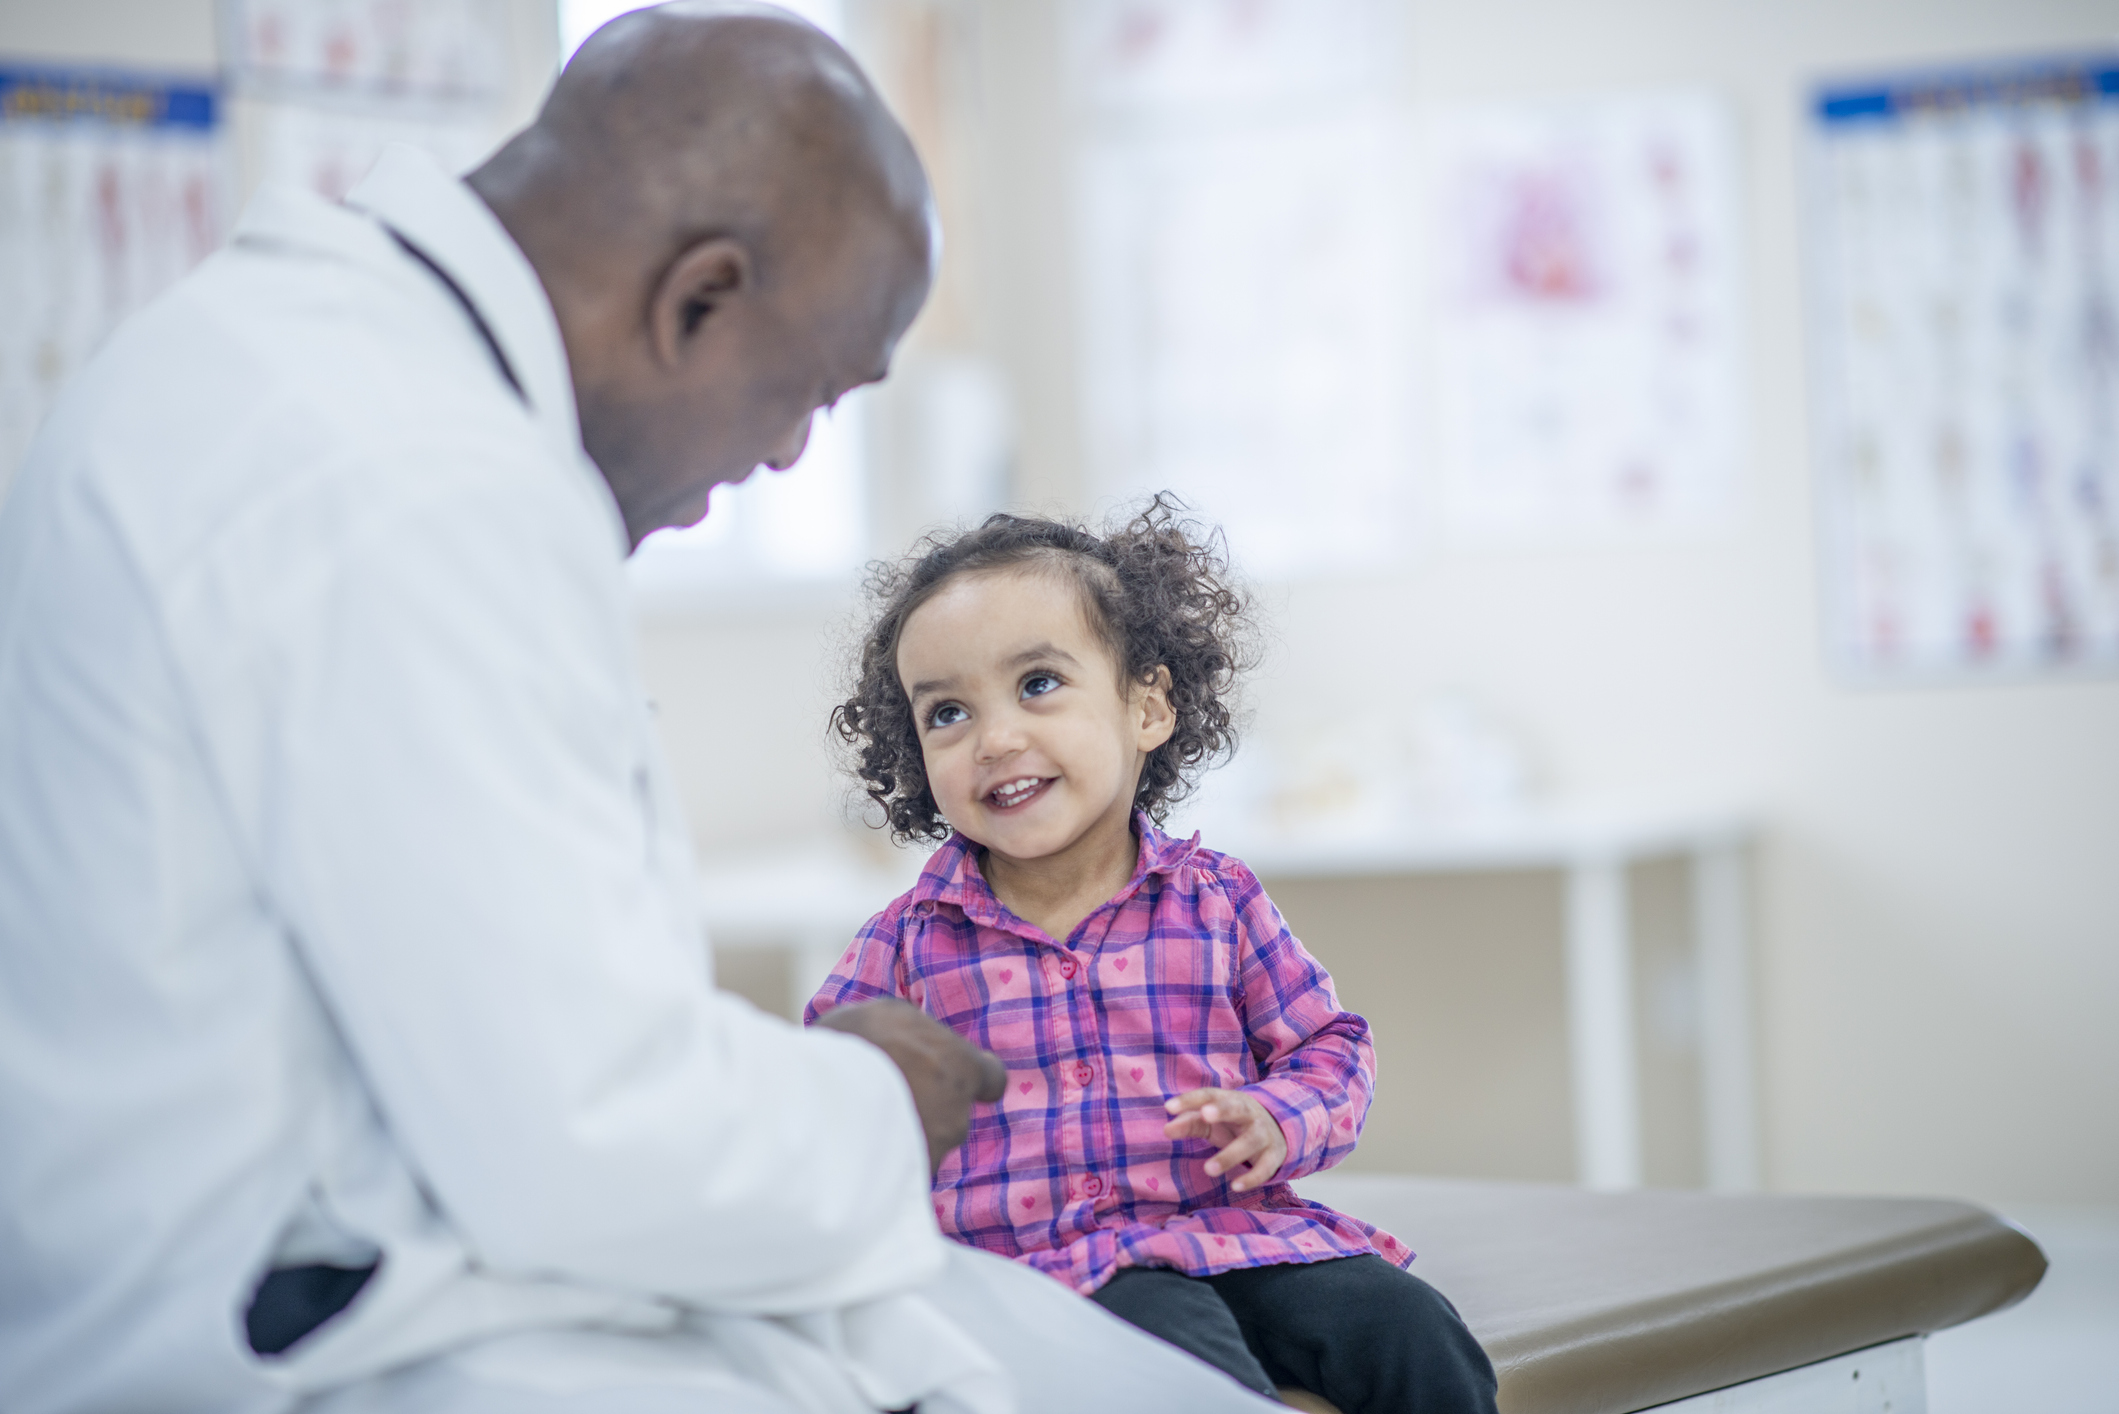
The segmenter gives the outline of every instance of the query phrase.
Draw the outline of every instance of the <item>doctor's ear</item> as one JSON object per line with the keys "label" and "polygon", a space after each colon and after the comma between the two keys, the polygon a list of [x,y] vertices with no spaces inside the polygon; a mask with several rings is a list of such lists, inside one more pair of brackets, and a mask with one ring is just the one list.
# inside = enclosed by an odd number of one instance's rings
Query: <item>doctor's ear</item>
{"label": "doctor's ear", "polygon": [[669,366],[681,361],[692,338],[732,298],[750,289],[755,281],[751,255],[742,243],[730,237],[716,237],[698,242],[679,253],[656,284],[649,309],[650,335],[657,361]]}

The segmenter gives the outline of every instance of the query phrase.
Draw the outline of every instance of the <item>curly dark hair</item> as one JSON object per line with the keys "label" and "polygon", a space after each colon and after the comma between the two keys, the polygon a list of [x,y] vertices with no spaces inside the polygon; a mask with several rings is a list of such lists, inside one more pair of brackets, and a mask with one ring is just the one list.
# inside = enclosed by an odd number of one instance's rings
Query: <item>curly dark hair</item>
{"label": "curly dark hair", "polygon": [[1001,513],[972,529],[936,532],[919,541],[903,560],[871,565],[866,588],[875,615],[860,639],[849,696],[832,711],[831,726],[850,750],[849,768],[878,807],[895,842],[940,841],[951,832],[929,787],[915,719],[896,666],[900,632],[913,613],[956,577],[1035,565],[1068,575],[1079,590],[1088,623],[1114,655],[1121,683],[1146,683],[1161,667],[1169,672],[1168,700],[1177,724],[1169,740],[1149,754],[1133,802],[1159,824],[1205,769],[1234,752],[1238,735],[1234,701],[1237,679],[1256,663],[1258,638],[1250,595],[1234,584],[1221,531],[1186,518],[1187,506],[1163,492],[1121,524],[1100,534],[1077,522]]}

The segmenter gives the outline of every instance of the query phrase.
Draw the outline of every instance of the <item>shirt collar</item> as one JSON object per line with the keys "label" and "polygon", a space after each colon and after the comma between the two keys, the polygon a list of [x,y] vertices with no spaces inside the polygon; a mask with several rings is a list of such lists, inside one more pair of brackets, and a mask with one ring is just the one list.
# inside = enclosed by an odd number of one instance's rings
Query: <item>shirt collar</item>
{"label": "shirt collar", "polygon": [[[1006,914],[977,866],[978,846],[959,832],[953,833],[929,860],[913,889],[913,901],[955,905],[972,921],[999,927],[1013,916]],[[1133,877],[1117,897],[1121,899],[1133,892],[1150,876],[1168,875],[1184,865],[1200,847],[1200,835],[1195,832],[1189,839],[1179,840],[1157,828],[1144,811],[1134,811],[1134,828],[1141,845]]]}
{"label": "shirt collar", "polygon": [[346,206],[369,213],[412,244],[452,278],[485,323],[521,384],[535,420],[571,454],[583,456],[571,373],[557,319],[538,274],[496,216],[465,183],[448,175],[429,153],[403,143],[391,143],[373,169],[346,197]]}

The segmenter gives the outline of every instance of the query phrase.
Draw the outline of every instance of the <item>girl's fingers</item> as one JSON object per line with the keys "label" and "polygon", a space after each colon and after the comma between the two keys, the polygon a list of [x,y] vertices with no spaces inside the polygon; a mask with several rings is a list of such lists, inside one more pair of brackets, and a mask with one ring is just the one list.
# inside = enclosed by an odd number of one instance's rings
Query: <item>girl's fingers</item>
{"label": "girl's fingers", "polygon": [[1202,1088],[1190,1091],[1173,1098],[1166,1102],[1166,1112],[1173,1114],[1195,1110],[1226,1096],[1228,1092],[1215,1088]]}
{"label": "girl's fingers", "polygon": [[1277,1123],[1250,1094],[1208,1086],[1166,1100],[1165,1110],[1174,1117],[1164,1126],[1166,1139],[1213,1138],[1234,1132],[1229,1142],[1205,1162],[1204,1171],[1210,1178],[1232,1173],[1249,1162],[1249,1170],[1231,1182],[1231,1192],[1249,1192],[1269,1182],[1285,1161],[1285,1147]]}
{"label": "girl's fingers", "polygon": [[1218,1176],[1234,1169],[1242,1162],[1262,1152],[1267,1146],[1268,1140],[1254,1126],[1246,1129],[1207,1161],[1205,1168],[1209,1176]]}
{"label": "girl's fingers", "polygon": [[1260,1153],[1254,1158],[1248,1171],[1232,1184],[1232,1190],[1241,1192],[1254,1190],[1269,1182],[1286,1162],[1287,1148],[1275,1125],[1261,1134]]}
{"label": "girl's fingers", "polygon": [[[1234,1131],[1229,1143],[1205,1162],[1205,1171],[1210,1178],[1233,1172],[1247,1160],[1256,1160],[1270,1150],[1279,1129],[1269,1115],[1248,1094],[1216,1088],[1202,1088],[1167,1100],[1165,1110],[1175,1116],[1165,1127],[1165,1137],[1174,1139],[1203,1138],[1215,1140]],[[1247,1191],[1262,1184],[1271,1174],[1242,1178],[1233,1185],[1235,1191]]]}

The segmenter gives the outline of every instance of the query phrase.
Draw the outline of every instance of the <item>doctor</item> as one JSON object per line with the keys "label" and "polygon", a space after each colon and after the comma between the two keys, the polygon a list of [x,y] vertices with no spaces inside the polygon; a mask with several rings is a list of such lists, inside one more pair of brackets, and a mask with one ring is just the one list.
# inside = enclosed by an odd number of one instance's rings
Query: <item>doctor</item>
{"label": "doctor", "polygon": [[778,10],[671,7],[620,19],[582,50],[536,122],[464,183],[399,148],[340,206],[287,190],[262,193],[225,250],[119,334],[56,406],[0,518],[0,1395],[10,1410],[806,1411],[1241,1410],[1263,1404],[1036,1274],[944,1243],[929,1208],[928,1173],[1001,1080],[996,1063],[908,1008],[862,1010],[839,1033],[798,1031],[712,989],[688,872],[691,855],[636,677],[622,560],[648,532],[703,515],[712,485],[798,460],[814,410],[881,376],[930,283],[933,211],[917,158],[861,73],[831,41]]}

